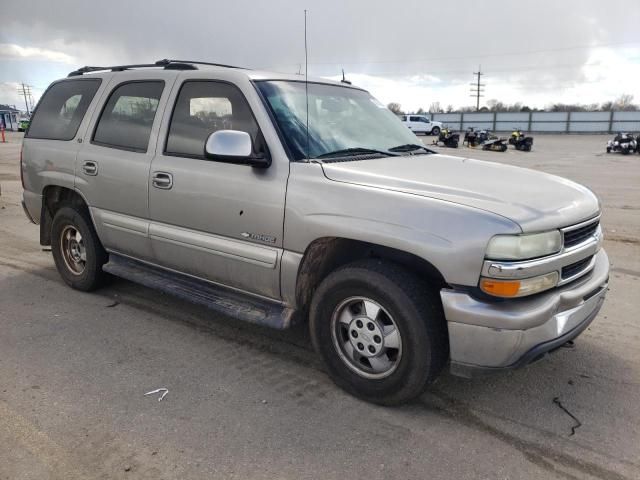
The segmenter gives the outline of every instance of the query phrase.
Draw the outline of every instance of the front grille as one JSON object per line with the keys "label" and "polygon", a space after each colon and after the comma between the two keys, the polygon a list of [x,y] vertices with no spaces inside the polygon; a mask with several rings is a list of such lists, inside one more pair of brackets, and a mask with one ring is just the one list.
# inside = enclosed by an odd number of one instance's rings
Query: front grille
{"label": "front grille", "polygon": [[572,277],[578,274],[587,268],[593,257],[591,256],[584,259],[569,265],[563,267],[561,273],[561,278],[564,280]]}
{"label": "front grille", "polygon": [[598,220],[576,229],[568,231],[564,231],[564,247],[567,248],[577,245],[581,243],[594,234],[597,229],[599,224],[599,220]]}

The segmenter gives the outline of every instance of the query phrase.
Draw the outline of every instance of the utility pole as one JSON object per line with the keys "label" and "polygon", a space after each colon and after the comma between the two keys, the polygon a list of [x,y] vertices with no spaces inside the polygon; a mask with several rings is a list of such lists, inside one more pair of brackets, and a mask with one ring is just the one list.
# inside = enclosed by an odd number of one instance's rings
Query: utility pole
{"label": "utility pole", "polygon": [[21,85],[18,89],[18,93],[24,96],[26,111],[28,117],[30,114],[30,110],[28,98],[30,99],[32,95],[31,92],[31,87],[30,85],[26,85],[22,82]]}
{"label": "utility pole", "polygon": [[481,66],[479,65],[478,72],[473,72],[474,75],[477,76],[477,81],[470,84],[472,86],[471,90],[471,97],[476,97],[476,110],[479,111],[479,107],[480,97],[485,97],[483,96],[485,84],[481,84],[481,76],[484,75],[481,71]]}

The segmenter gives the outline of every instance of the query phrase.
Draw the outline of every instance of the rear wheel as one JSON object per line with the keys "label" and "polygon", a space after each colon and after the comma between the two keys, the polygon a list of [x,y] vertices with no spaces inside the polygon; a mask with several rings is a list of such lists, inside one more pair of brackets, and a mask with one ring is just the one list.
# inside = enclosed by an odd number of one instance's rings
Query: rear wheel
{"label": "rear wheel", "polygon": [[64,281],[73,288],[84,291],[92,291],[101,285],[107,276],[101,269],[108,259],[108,255],[102,246],[98,238],[87,210],[77,207],[62,207],[56,212],[52,224],[51,240],[52,252],[57,269]]}
{"label": "rear wheel", "polygon": [[311,307],[310,330],[315,349],[322,355],[332,379],[347,392],[371,402],[388,405],[402,403],[419,395],[441,370],[448,358],[448,345],[445,322],[439,299],[424,282],[399,266],[374,260],[352,263],[330,274],[320,285],[314,295]]}

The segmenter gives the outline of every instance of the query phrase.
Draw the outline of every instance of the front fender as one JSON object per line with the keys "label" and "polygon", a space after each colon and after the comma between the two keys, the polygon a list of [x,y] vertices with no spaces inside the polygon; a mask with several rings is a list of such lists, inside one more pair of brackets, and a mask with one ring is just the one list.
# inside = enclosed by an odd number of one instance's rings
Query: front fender
{"label": "front fender", "polygon": [[441,200],[379,188],[329,180],[325,177],[319,164],[305,163],[293,163],[287,193],[284,235],[284,249],[301,254],[316,238],[335,237],[361,241],[396,249],[418,256],[432,264],[449,284],[476,286],[478,281],[487,243],[492,236],[498,233],[520,233],[520,227],[506,218],[481,210]]}

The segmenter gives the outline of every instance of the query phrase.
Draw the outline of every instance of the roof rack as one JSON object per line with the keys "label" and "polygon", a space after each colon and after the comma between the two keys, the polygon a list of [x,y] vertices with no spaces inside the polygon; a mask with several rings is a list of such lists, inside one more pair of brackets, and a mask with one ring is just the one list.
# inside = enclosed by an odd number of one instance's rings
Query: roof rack
{"label": "roof rack", "polygon": [[154,68],[163,67],[168,70],[197,70],[197,65],[205,65],[222,67],[227,68],[244,68],[224,64],[196,61],[190,61],[170,59],[163,59],[151,64],[135,64],[111,66],[107,66],[103,67],[99,66],[85,66],[69,73],[68,77],[80,76],[86,73],[101,71],[113,71],[111,72],[123,71],[131,69],[148,68]]}
{"label": "roof rack", "polygon": [[200,65],[204,65],[221,67],[226,68],[240,69],[251,70],[245,67],[236,66],[225,64],[215,63],[200,61],[183,60],[171,59],[164,59],[162,60],[158,60],[155,64],[179,64]]}

